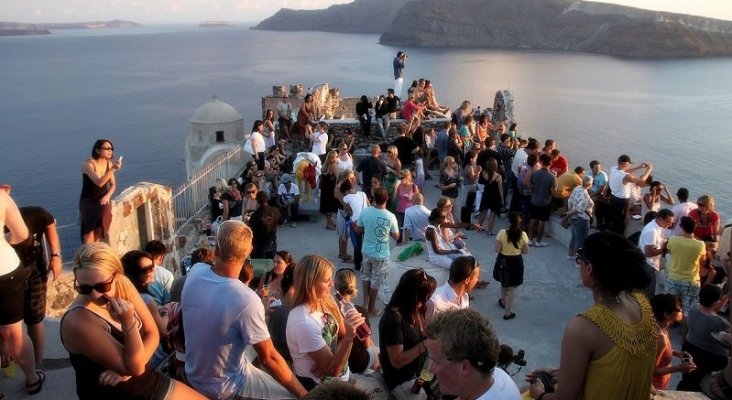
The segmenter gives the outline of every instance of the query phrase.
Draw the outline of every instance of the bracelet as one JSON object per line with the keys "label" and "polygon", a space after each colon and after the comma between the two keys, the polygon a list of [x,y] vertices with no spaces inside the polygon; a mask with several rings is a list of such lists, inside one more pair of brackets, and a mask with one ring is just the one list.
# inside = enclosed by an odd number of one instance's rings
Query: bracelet
{"label": "bracelet", "polygon": [[534,400],[540,400],[549,392],[544,392],[539,396]]}

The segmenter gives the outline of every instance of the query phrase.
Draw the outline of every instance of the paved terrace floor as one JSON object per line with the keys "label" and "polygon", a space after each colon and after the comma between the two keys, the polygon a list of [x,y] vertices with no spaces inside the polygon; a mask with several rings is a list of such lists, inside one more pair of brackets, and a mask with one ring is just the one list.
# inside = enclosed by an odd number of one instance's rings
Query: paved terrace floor
{"label": "paved terrace floor", "polygon": [[[510,345],[515,350],[524,349],[528,365],[515,375],[514,379],[519,386],[523,385],[526,372],[539,367],[558,367],[562,334],[567,323],[572,317],[592,304],[590,291],[580,285],[578,271],[573,260],[566,259],[566,247],[553,238],[549,239],[550,246],[545,248],[531,248],[525,258],[525,282],[519,289],[514,308],[517,318],[507,321],[502,320],[502,311],[497,304],[500,287],[490,276],[496,255],[493,249],[494,238],[474,231],[468,231],[468,247],[481,263],[481,277],[491,283],[487,288],[474,291],[471,306],[491,321],[501,342]],[[68,362],[68,357],[59,340],[59,319],[50,319],[46,320],[47,330],[47,345],[45,369],[47,378],[42,392],[34,397],[26,395],[23,386],[22,374],[18,370],[14,379],[0,378],[0,391],[5,394],[5,399],[21,399],[54,400],[75,398],[75,384],[74,373]],[[337,256],[337,237],[335,231],[325,230],[322,217],[319,223],[299,222],[295,229],[288,225],[280,228],[278,234],[279,249],[291,251],[295,257],[316,253],[335,261],[336,268],[350,267],[354,264],[341,263]],[[374,399],[387,399],[379,374],[368,377],[359,375],[356,384],[374,392]],[[431,180],[425,183],[426,206],[433,209],[440,193],[434,186],[437,181]],[[706,397],[683,393],[668,392],[658,395],[663,398],[677,398],[694,399]],[[671,334],[675,349],[679,347],[679,333],[672,330]],[[506,219],[498,219],[494,233],[508,224]],[[673,388],[679,380],[679,375],[674,373]],[[378,318],[370,320],[375,328],[378,324]],[[509,372],[513,373],[518,370],[513,366]],[[379,333],[374,329],[377,342]]]}

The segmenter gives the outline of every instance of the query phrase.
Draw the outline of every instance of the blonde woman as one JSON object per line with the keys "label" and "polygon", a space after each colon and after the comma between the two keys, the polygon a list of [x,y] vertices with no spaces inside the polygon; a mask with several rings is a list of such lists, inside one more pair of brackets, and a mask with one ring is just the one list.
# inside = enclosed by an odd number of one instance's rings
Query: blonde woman
{"label": "blonde woman", "polygon": [[333,216],[338,209],[338,201],[335,196],[335,191],[338,173],[338,153],[335,151],[330,151],[326,156],[319,181],[320,195],[320,204],[319,206],[320,212],[326,216],[326,224],[325,228],[329,230],[336,230],[336,225]]}
{"label": "blonde woman", "polygon": [[153,317],[132,283],[124,274],[118,254],[108,245],[98,242],[84,245],[77,252],[72,263],[75,279],[74,287],[79,294],[61,320],[61,340],[69,355],[76,374],[76,390],[79,399],[122,398],[155,399],[204,399],[201,395],[182,383],[171,379],[150,369],[148,363],[159,343],[159,335]]}
{"label": "blonde woman", "polygon": [[366,321],[359,313],[350,313],[345,321],[341,315],[339,308],[331,294],[333,286],[333,265],[328,259],[315,255],[309,255],[302,258],[296,265],[294,274],[295,296],[292,309],[288,318],[286,331],[288,347],[292,356],[294,372],[306,390],[310,390],[328,376],[347,381],[350,375],[347,363],[355,335],[355,328]]}
{"label": "blonde woman", "polygon": [[[398,148],[391,144],[387,149],[385,162],[387,167],[388,174],[383,177],[382,185],[387,191],[390,199],[394,197],[395,190],[399,180],[399,175],[402,169],[400,161],[398,157]],[[393,206],[389,208],[393,210]]]}
{"label": "blonde woman", "polygon": [[[348,359],[349,369],[355,373],[362,373],[368,369],[375,370],[380,369],[378,348],[374,345],[370,336],[362,340],[356,337],[353,342],[352,348]],[[345,302],[355,303],[355,299],[358,293],[356,272],[349,268],[342,268],[336,271],[335,278],[335,288],[342,296]],[[364,318],[366,318],[367,310],[359,306],[355,306]],[[367,318],[366,323],[370,328],[371,326]]]}
{"label": "blonde woman", "polygon": [[241,219],[245,222],[249,221],[250,217],[258,207],[258,204],[256,200],[257,194],[259,190],[257,186],[254,182],[250,182],[246,184],[243,194],[242,205],[242,215]]}

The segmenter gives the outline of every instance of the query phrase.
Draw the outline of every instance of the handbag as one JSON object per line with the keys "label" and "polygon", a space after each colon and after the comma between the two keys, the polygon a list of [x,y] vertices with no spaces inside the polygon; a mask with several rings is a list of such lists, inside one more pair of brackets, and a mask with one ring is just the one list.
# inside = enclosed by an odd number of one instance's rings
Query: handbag
{"label": "handbag", "polygon": [[566,229],[570,228],[571,224],[570,216],[567,214],[563,214],[560,223],[561,226]]}

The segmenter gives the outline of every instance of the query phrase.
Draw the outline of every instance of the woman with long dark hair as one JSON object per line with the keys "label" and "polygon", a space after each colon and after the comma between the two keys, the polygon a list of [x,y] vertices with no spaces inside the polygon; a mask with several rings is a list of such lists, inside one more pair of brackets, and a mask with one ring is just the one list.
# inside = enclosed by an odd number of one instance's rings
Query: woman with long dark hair
{"label": "woman with long dark hair", "polygon": [[[646,399],[650,397],[652,375],[656,359],[658,342],[657,327],[652,310],[645,296],[641,291],[649,285],[650,278],[645,271],[645,257],[638,247],[627,239],[615,233],[606,231],[589,235],[576,258],[582,284],[591,290],[594,305],[571,320],[566,329],[562,340],[560,368],[537,370],[527,374],[526,380],[531,382],[530,391],[532,399]],[[536,379],[539,372],[547,372],[557,384],[555,393],[548,393],[541,380]]]}
{"label": "woman with long dark hair", "polygon": [[82,187],[79,204],[79,213],[81,221],[81,237],[83,243],[95,242],[107,238],[107,232],[111,223],[111,199],[116,187],[115,172],[123,167],[121,156],[117,161],[113,161],[114,147],[110,140],[100,139],[94,143],[91,153],[91,158],[86,160],[82,166]]}
{"label": "woman with long dark hair", "polygon": [[493,158],[489,158],[486,163],[485,169],[480,176],[479,181],[484,187],[479,209],[480,213],[478,220],[478,224],[482,226],[486,216],[488,213],[488,225],[486,229],[489,237],[493,235],[493,229],[496,218],[500,214],[504,204],[503,181],[498,169],[498,165],[497,160]]}
{"label": "woman with long dark hair", "polygon": [[509,213],[509,227],[505,229],[501,229],[496,237],[495,250],[498,254],[495,263],[493,275],[495,279],[501,283],[501,297],[498,301],[499,306],[504,309],[503,319],[507,320],[515,318],[516,314],[511,311],[512,309],[516,288],[523,283],[524,267],[522,254],[528,254],[528,245],[529,241],[528,236],[521,227],[521,219],[520,214],[516,212]]}
{"label": "woman with long dark hair", "polygon": [[282,279],[287,268],[291,266],[294,267],[295,262],[291,254],[287,251],[282,250],[276,252],[274,258],[273,257],[272,269],[264,274],[260,279],[257,287],[257,291],[262,297],[267,296],[280,299],[282,295]]}
{"label": "woman with long dark hair", "polygon": [[379,322],[379,330],[381,362],[384,380],[388,389],[397,400],[408,399],[426,399],[425,393],[411,394],[414,383],[421,371],[426,358],[425,332],[424,334],[426,302],[436,288],[436,280],[421,269],[412,269],[403,274]]}
{"label": "woman with long dark hair", "polygon": [[249,140],[249,145],[251,148],[251,153],[257,164],[258,171],[263,171],[265,158],[264,155],[266,151],[266,145],[264,135],[264,122],[261,120],[256,120],[253,124]]}

